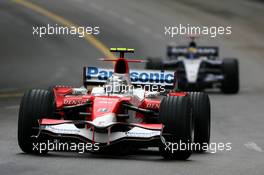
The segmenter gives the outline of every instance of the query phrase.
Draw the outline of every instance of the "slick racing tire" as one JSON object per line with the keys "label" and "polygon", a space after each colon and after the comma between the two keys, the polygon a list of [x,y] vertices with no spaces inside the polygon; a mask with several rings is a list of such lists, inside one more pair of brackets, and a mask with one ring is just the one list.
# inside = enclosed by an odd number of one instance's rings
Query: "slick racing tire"
{"label": "slick racing tire", "polygon": [[162,59],[160,58],[148,58],[147,61],[146,65],[146,69],[159,70],[161,70],[163,67],[162,63]]}
{"label": "slick racing tire", "polygon": [[192,112],[194,120],[194,145],[192,149],[197,152],[205,152],[210,143],[210,126],[211,120],[210,103],[209,96],[206,94],[202,92],[190,92],[189,95],[191,99],[192,107]]}
{"label": "slick racing tire", "polygon": [[229,59],[225,59],[223,60],[222,69],[224,77],[224,79],[222,83],[221,89],[223,93],[232,94],[238,93],[239,89],[239,67],[238,60],[236,59],[231,58]]}
{"label": "slick racing tire", "polygon": [[191,111],[191,102],[189,96],[169,96],[162,99],[160,107],[160,119],[164,127],[162,133],[162,142],[159,148],[162,156],[166,159],[186,160],[192,155],[192,151],[189,147],[193,141],[193,123]]}
{"label": "slick racing tire", "polygon": [[42,152],[33,147],[36,145],[41,142],[45,142],[45,139],[41,138],[31,137],[33,136],[37,136],[39,131],[39,127],[38,120],[42,118],[43,117],[48,117],[52,118],[54,111],[54,98],[51,92],[52,91],[36,89],[32,89],[25,92],[24,96],[23,96],[20,104],[18,122],[18,144],[22,151],[26,153],[37,154],[43,154],[47,153],[47,149]]}

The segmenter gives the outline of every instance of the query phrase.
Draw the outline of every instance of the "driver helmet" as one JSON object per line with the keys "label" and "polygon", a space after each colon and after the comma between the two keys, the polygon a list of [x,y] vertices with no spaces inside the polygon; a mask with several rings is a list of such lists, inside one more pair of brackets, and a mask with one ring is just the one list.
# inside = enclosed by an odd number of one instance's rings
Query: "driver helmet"
{"label": "driver helmet", "polygon": [[188,49],[188,54],[190,59],[194,59],[197,52],[197,47],[195,42],[193,41],[191,42],[190,43]]}
{"label": "driver helmet", "polygon": [[188,50],[189,53],[193,54],[197,53],[197,47],[195,42],[193,41],[191,42],[190,42]]}
{"label": "driver helmet", "polygon": [[106,89],[107,93],[124,93],[126,89],[127,84],[128,85],[127,81],[122,78],[122,76],[113,75],[113,76],[109,78],[106,85]]}

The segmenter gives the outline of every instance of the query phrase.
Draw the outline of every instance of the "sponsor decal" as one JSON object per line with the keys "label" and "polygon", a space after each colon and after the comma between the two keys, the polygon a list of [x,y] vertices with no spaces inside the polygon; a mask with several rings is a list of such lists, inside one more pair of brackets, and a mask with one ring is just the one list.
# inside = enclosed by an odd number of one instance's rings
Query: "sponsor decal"
{"label": "sponsor decal", "polygon": [[[216,47],[197,47],[196,54],[201,55],[217,55],[218,53],[218,48]],[[168,51],[173,54],[188,54],[189,52],[188,48],[189,50],[189,48],[184,46],[181,46],[177,47],[168,47]]]}
{"label": "sponsor decal", "polygon": [[[130,77],[133,85],[134,84],[157,84],[163,85],[172,86],[174,81],[174,72],[172,71],[164,71],[146,70],[131,70],[130,73]],[[86,67],[85,72],[86,83],[87,82],[104,82],[110,77],[113,75],[113,70],[111,69],[103,69],[95,67]]]}
{"label": "sponsor decal", "polygon": [[136,128],[131,129],[130,131],[126,132],[126,136],[129,137],[136,137],[147,138],[156,136],[160,135],[160,131],[154,131],[142,128],[134,127]]}
{"label": "sponsor decal", "polygon": [[87,102],[87,99],[64,99],[64,105],[74,105],[83,104]]}
{"label": "sponsor decal", "polygon": [[146,105],[147,108],[154,109],[159,109],[160,107],[160,103],[150,103]]}
{"label": "sponsor decal", "polygon": [[54,125],[56,126],[50,125],[42,126],[43,131],[44,130],[46,130],[56,133],[71,134],[76,134],[80,133],[80,130],[76,128],[70,126],[72,125],[68,124],[64,124],[62,125]]}
{"label": "sponsor decal", "polygon": [[139,132],[128,132],[125,134],[129,137],[144,137],[142,138],[147,137],[151,137],[159,135],[161,133],[158,131],[154,131],[149,133]]}

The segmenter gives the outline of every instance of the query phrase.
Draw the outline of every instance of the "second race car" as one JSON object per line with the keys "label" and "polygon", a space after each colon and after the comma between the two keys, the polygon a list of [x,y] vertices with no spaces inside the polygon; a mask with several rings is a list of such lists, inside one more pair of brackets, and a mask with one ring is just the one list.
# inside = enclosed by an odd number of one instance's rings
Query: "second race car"
{"label": "second race car", "polygon": [[197,46],[197,45],[192,36],[191,41],[188,46],[179,46],[171,45],[167,47],[167,59],[157,58],[148,58],[148,61],[146,65],[146,69],[171,70],[177,71],[178,87],[182,90],[189,90],[200,91],[209,88],[220,88],[223,93],[233,94],[239,92],[239,65],[238,60],[234,58],[230,58],[220,59],[218,57],[219,47]]}

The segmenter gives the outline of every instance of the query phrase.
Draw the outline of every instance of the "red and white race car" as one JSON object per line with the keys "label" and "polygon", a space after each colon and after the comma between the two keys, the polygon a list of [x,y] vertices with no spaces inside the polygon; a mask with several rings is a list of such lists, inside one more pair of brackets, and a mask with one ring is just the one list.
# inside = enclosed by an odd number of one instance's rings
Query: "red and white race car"
{"label": "red and white race car", "polygon": [[[128,60],[124,58],[124,53],[134,51],[133,49],[119,48],[112,48],[111,52],[120,52],[120,58],[111,61],[115,62],[114,70],[102,69],[91,67],[84,67],[84,86],[80,88],[57,86],[45,90],[39,89],[28,90],[22,98],[19,112],[18,129],[18,143],[23,152],[36,154],[50,151],[49,146],[42,144],[53,143],[63,143],[64,145],[68,143],[90,143],[89,151],[94,153],[98,152],[117,151],[121,153],[132,150],[151,147],[159,147],[162,156],[167,159],[177,159],[184,160],[190,157],[193,151],[204,151],[201,146],[205,144],[209,144],[210,136],[210,103],[209,98],[205,93],[199,92],[179,92],[174,89],[175,84],[174,72],[168,72],[129,71],[128,62],[142,62],[139,60]],[[157,86],[154,91],[150,91],[152,86]],[[171,90],[162,88],[170,86]],[[92,84],[93,88],[89,88]]]}

